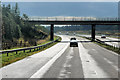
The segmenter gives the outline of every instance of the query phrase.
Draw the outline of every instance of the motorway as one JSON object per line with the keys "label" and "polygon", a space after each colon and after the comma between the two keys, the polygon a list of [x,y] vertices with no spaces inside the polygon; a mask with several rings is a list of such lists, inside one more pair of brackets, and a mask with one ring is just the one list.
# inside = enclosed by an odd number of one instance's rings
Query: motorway
{"label": "motorway", "polygon": [[[108,37],[104,38],[100,38],[102,37],[97,35],[94,37],[97,37],[95,38],[105,42],[106,44],[119,48],[120,46],[120,44],[117,42],[120,41],[120,39]],[[76,34],[79,36],[91,37],[91,35],[82,35]]]}
{"label": "motorway", "polygon": [[96,36],[96,38],[102,41],[105,41],[106,44],[117,47],[118,47],[119,49],[120,45],[118,42],[109,42],[112,41],[120,41],[119,39],[107,37],[105,38],[101,38],[100,36]]}
{"label": "motorway", "polygon": [[76,78],[80,79],[85,78],[85,79],[90,78],[94,78],[94,80],[98,80],[98,78],[101,78],[103,80],[106,78],[110,78],[106,80],[114,80],[111,78],[118,78],[118,74],[119,70],[118,65],[118,60],[119,55],[117,55],[117,53],[110,51],[95,44],[88,40],[78,37],[76,37],[78,41],[82,41],[78,43],[78,47],[69,47],[69,42],[71,37],[73,37],[74,36],[63,35],[59,35],[62,37],[62,41],[61,42],[46,50],[33,55],[9,65],[4,67],[0,69],[1,72],[2,70],[2,78]]}

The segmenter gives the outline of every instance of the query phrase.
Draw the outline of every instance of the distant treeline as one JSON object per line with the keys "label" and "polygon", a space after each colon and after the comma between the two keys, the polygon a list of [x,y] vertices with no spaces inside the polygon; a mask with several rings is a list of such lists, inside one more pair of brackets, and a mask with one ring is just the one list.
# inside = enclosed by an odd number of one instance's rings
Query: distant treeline
{"label": "distant treeline", "polygon": [[22,15],[24,16],[20,16],[20,13],[19,8],[17,2],[15,6],[11,6],[10,4],[6,6],[7,5],[3,5],[2,8],[2,18],[3,22],[2,29],[2,39],[3,43],[6,42],[15,42],[19,40],[20,39],[24,40],[25,41],[29,41],[27,42],[31,43],[31,41],[36,40],[34,41],[41,39],[43,39],[48,36],[48,32],[49,32],[45,27],[37,25],[36,27],[35,24],[32,24],[26,21],[25,23],[24,20],[22,19],[24,19],[28,20],[28,16],[25,14]]}
{"label": "distant treeline", "polygon": [[[79,25],[81,26],[75,25],[70,25],[72,26],[67,26],[59,27],[55,27],[55,32],[62,31],[90,31],[91,29],[91,25]],[[97,31],[114,31],[112,30],[118,31],[118,26],[116,25],[97,25],[96,28]]]}

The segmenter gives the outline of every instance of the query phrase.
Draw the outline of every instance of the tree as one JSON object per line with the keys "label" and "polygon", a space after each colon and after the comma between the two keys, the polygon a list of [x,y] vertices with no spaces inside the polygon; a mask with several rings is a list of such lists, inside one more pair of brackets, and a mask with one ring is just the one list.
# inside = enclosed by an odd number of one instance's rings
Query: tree
{"label": "tree", "polygon": [[21,30],[18,24],[16,27],[16,32],[15,30],[16,35],[15,33],[15,38],[18,39],[21,37]]}
{"label": "tree", "polygon": [[[39,28],[34,28],[33,24],[30,24],[30,23],[26,21],[26,23],[22,18],[23,18],[27,20],[29,19],[27,15],[25,14],[23,14],[23,17],[20,16],[20,13],[17,2],[14,8],[13,6],[12,9],[10,4],[6,6],[4,5],[3,4],[2,11],[1,10],[0,12],[2,12],[2,16],[0,16],[1,17],[2,17],[3,24],[2,27],[3,32],[2,30],[3,35],[2,33],[3,42],[11,42],[16,43],[19,38],[23,38],[25,42],[26,41],[27,41],[29,42],[33,40],[34,38],[35,42],[38,38],[39,39],[45,35],[47,34],[42,33],[46,30],[45,29],[43,26],[41,29]],[[41,30],[45,30],[42,32],[38,32]]]}
{"label": "tree", "polygon": [[11,9],[11,5],[9,3],[7,7],[10,12]]}
{"label": "tree", "polygon": [[26,20],[28,20],[29,19],[27,15],[25,14],[23,14],[23,18]]}
{"label": "tree", "polygon": [[15,15],[18,16],[20,15],[20,12],[18,7],[18,3],[16,3],[15,6]]}

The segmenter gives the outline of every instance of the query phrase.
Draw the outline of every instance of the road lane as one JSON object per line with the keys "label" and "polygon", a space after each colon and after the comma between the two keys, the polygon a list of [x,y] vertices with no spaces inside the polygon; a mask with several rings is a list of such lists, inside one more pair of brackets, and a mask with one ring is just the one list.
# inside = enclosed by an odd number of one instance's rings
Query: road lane
{"label": "road lane", "polygon": [[[106,37],[107,38],[102,38],[99,36],[96,37],[96,38],[102,41],[118,41],[118,39]],[[106,44],[117,47],[120,47],[120,46],[119,42],[105,42]]]}
{"label": "road lane", "polygon": [[[98,39],[102,41],[120,41],[120,39],[107,37],[105,38],[101,38],[101,36],[96,36],[98,35],[94,36],[97,38],[95,39]],[[106,44],[116,47],[120,47],[120,43],[118,42],[105,42]],[[91,37],[91,35],[83,35],[77,34],[77,36],[80,36]]]}
{"label": "road lane", "polygon": [[[118,55],[115,55],[117,54],[113,52],[105,49],[101,47],[100,46],[90,42],[83,42],[82,44],[83,48],[82,51],[84,48],[86,52],[82,52],[82,54],[81,58],[83,63],[82,63],[83,65],[84,75],[87,75],[84,77],[89,78],[93,76],[89,76],[91,75],[87,72],[89,71],[90,73],[91,69],[92,71],[94,75],[95,74],[96,74],[98,75],[92,77],[94,78],[118,78]],[[88,57],[86,59],[86,61],[88,61],[88,65],[93,68],[89,68],[88,67],[85,63],[84,60],[85,58],[82,57]],[[80,40],[85,40],[82,38],[77,38]],[[84,70],[87,69],[86,71]],[[102,71],[102,76],[101,74]],[[95,62],[95,66],[94,64]],[[92,70],[92,69],[95,69],[93,70]]]}
{"label": "road lane", "polygon": [[85,49],[82,44],[79,43],[79,50],[82,62],[83,66],[84,76],[84,78],[107,78],[108,75],[98,66],[97,67],[97,62],[91,57],[92,56],[88,54],[88,50]]}
{"label": "road lane", "polygon": [[79,51],[78,47],[68,47],[68,48],[64,53],[53,65],[44,75],[42,78],[84,78],[83,73],[83,71],[80,57],[79,56]]}

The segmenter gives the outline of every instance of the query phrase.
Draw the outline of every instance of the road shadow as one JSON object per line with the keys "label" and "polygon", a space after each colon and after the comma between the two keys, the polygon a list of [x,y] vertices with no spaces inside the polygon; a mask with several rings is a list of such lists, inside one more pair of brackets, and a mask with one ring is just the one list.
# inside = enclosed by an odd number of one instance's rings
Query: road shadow
{"label": "road shadow", "polygon": [[115,41],[117,40],[113,41],[106,41],[102,40],[102,42],[120,42],[120,41]]}
{"label": "road shadow", "polygon": [[[70,43],[70,41],[57,41],[55,42],[66,43]],[[91,41],[77,41],[79,44],[79,42],[84,43],[93,42]]]}
{"label": "road shadow", "polygon": [[[92,42],[94,41],[77,41],[79,44],[79,42],[82,43],[87,43]],[[99,41],[104,43],[107,42],[115,42],[119,43],[120,41]],[[66,43],[70,43],[70,41],[57,41],[55,42]]]}

